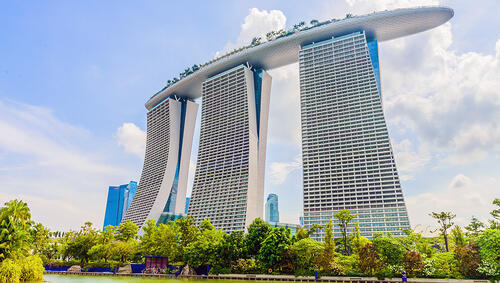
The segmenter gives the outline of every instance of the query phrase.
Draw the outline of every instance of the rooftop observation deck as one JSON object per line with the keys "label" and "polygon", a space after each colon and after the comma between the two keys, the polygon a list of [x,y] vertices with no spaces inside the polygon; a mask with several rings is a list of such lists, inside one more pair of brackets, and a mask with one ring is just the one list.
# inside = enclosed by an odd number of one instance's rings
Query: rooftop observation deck
{"label": "rooftop observation deck", "polygon": [[192,99],[200,98],[202,93],[202,83],[207,79],[226,70],[242,64],[258,67],[268,70],[284,66],[298,61],[298,53],[301,47],[305,45],[358,31],[365,31],[369,40],[385,41],[425,31],[441,25],[453,17],[454,13],[451,8],[443,7],[420,7],[418,8],[402,9],[379,12],[361,16],[355,16],[308,28],[293,33],[258,45],[244,48],[239,51],[215,60],[207,64],[173,84],[163,89],[148,100],[145,106],[149,110],[170,96],[175,95]]}

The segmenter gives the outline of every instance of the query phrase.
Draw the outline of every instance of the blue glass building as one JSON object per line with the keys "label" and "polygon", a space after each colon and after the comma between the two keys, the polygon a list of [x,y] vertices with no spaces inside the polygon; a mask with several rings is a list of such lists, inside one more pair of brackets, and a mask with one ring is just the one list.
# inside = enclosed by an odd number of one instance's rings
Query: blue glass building
{"label": "blue glass building", "polygon": [[278,198],[279,197],[275,194],[269,194],[265,205],[265,221],[269,223],[270,222],[279,222]]}
{"label": "blue glass building", "polygon": [[185,213],[187,216],[190,201],[190,197],[186,197],[185,209]]}
{"label": "blue glass building", "polygon": [[109,186],[108,193],[103,230],[106,226],[110,225],[114,226],[118,226],[130,205],[136,192],[137,188],[137,182],[131,181],[130,183],[118,186]]}

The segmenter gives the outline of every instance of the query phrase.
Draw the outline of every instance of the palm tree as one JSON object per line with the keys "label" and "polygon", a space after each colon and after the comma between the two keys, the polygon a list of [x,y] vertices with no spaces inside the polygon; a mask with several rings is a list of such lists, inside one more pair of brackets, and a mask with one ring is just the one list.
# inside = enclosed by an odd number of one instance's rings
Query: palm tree
{"label": "palm tree", "polygon": [[4,219],[10,217],[13,223],[19,223],[25,228],[27,223],[29,223],[31,219],[31,216],[29,208],[26,203],[20,200],[15,199],[5,203],[5,207],[1,208],[0,212],[1,216],[0,219]]}

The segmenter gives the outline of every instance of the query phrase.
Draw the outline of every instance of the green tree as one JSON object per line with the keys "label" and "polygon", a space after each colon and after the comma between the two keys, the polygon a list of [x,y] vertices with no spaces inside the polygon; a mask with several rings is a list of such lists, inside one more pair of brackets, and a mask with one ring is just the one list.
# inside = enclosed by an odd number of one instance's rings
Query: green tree
{"label": "green tree", "polygon": [[179,231],[180,235],[179,234],[180,240],[179,238],[180,244],[179,248],[180,248],[179,252],[182,254],[184,253],[184,249],[192,242],[194,241],[198,231],[198,229],[195,224],[194,220],[191,215],[187,215],[189,216],[182,217],[176,220],[174,224],[178,226]]}
{"label": "green tree", "polygon": [[388,265],[402,265],[404,257],[406,251],[403,245],[398,239],[394,237],[389,233],[385,235],[379,234],[375,234],[372,241],[378,251],[382,257],[383,262]]}
{"label": "green tree", "polygon": [[122,241],[127,241],[131,239],[135,239],[137,235],[137,233],[139,229],[137,225],[130,220],[129,220],[124,223],[120,224],[116,230],[117,230],[118,234],[116,235],[116,239]]}
{"label": "green tree", "polygon": [[130,239],[126,241],[115,241],[112,245],[112,252],[114,257],[119,258],[120,262],[123,263],[127,262],[127,258],[128,259],[136,254],[137,250],[138,244],[136,239],[130,238],[132,239]]}
{"label": "green tree", "polygon": [[5,206],[0,208],[0,260],[10,257],[14,258],[26,255],[30,249],[31,236],[29,230],[28,230],[31,223],[31,215],[28,206],[24,202],[17,200],[13,200],[5,203]]}
{"label": "green tree", "polygon": [[465,226],[465,230],[467,230],[467,235],[472,237],[474,238],[478,236],[484,230],[485,226],[485,225],[474,216],[472,216],[471,222],[469,225]]}
{"label": "green tree", "polygon": [[245,239],[243,231],[234,231],[229,235],[224,233],[221,241],[219,242],[219,246],[217,250],[218,260],[218,265],[221,267],[228,267],[234,262],[241,258],[244,258],[246,253]]}
{"label": "green tree", "polygon": [[477,240],[477,242],[480,248],[480,252],[481,258],[485,261],[489,263],[493,266],[500,272],[500,229],[496,228],[487,228]]}
{"label": "green tree", "polygon": [[437,220],[439,225],[440,225],[440,230],[443,237],[444,238],[445,248],[447,252],[449,251],[448,236],[448,229],[453,226],[454,223],[452,221],[456,216],[457,215],[450,213],[452,212],[443,212],[435,213],[437,212],[433,212],[429,215]]}
{"label": "green tree", "polygon": [[178,255],[179,249],[179,229],[177,225],[172,225],[160,224],[158,228],[155,232],[153,238],[154,245],[156,246],[156,250],[153,253],[153,255],[167,257],[168,260],[173,260]]}
{"label": "green tree", "polygon": [[142,254],[143,255],[147,256],[151,256],[156,255],[156,250],[158,246],[156,242],[154,237],[157,232],[158,228],[155,221],[152,219],[148,219],[142,228],[144,233],[143,234],[140,239],[141,240],[138,248]]}
{"label": "green tree", "polygon": [[200,224],[200,228],[195,236],[195,240],[188,244],[184,250],[184,256],[185,262],[191,266],[196,267],[204,265],[210,265],[215,266],[217,262],[217,254],[216,256],[217,249],[223,237],[223,232],[216,229],[211,225],[209,221],[205,219]]}
{"label": "green tree", "polygon": [[342,236],[343,242],[343,252],[344,256],[349,254],[348,250],[347,235],[348,237],[347,230],[348,226],[351,220],[357,217],[357,215],[351,214],[349,210],[347,209],[342,209],[333,216],[339,221],[339,225],[341,229]]}
{"label": "green tree", "polygon": [[495,209],[490,213],[494,219],[500,221],[500,198],[496,198],[493,202],[493,206],[494,205],[498,207]]}
{"label": "green tree", "polygon": [[277,227],[273,228],[269,234],[262,243],[260,250],[259,249],[258,259],[264,268],[270,268],[274,270],[280,270],[280,263],[282,258],[282,254],[290,247],[291,241],[290,230],[283,227]]}
{"label": "green tree", "polygon": [[381,259],[374,244],[370,243],[359,248],[359,267],[362,272],[369,275],[373,275],[381,271],[383,264]]}
{"label": "green tree", "polygon": [[92,226],[92,222],[86,222],[81,228],[78,233],[67,233],[70,237],[67,242],[66,253],[72,257],[79,260],[82,266],[85,263],[90,259],[91,255],[89,252],[92,247],[96,244],[97,240],[97,232]]}
{"label": "green tree", "polygon": [[455,248],[461,248],[465,246],[466,244],[466,242],[463,231],[462,230],[459,225],[455,225],[451,231],[451,235],[454,243]]}
{"label": "green tree", "polygon": [[270,225],[260,218],[256,218],[248,227],[248,232],[245,238],[246,247],[247,251],[249,257],[253,257],[255,258],[258,254],[262,244],[269,234],[271,230]]}
{"label": "green tree", "polygon": [[314,234],[318,231],[323,229],[324,227],[318,224],[314,223],[307,229],[303,226],[301,226],[299,225],[296,232],[292,238],[293,242],[298,241],[307,238]]}
{"label": "green tree", "polygon": [[317,261],[317,264],[321,271],[332,271],[336,269],[336,265],[335,258],[336,254],[335,249],[336,249],[333,235],[333,223],[331,219],[324,226],[325,235],[323,239],[323,249],[320,256]]}
{"label": "green tree", "polygon": [[364,244],[370,243],[370,240],[367,238],[361,235],[358,222],[356,222],[355,225],[354,230],[352,234],[352,236],[350,240],[350,244],[354,252],[357,253],[360,247],[366,245]]}
{"label": "green tree", "polygon": [[300,269],[307,269],[311,270],[315,267],[318,260],[322,253],[324,248],[322,243],[317,241],[310,238],[306,238],[298,241],[293,244],[292,249],[295,255],[297,267]]}

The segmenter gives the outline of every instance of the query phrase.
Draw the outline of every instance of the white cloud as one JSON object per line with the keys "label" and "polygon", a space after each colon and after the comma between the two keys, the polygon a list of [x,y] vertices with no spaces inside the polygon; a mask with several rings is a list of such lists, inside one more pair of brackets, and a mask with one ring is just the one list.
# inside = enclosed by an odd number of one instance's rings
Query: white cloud
{"label": "white cloud", "polygon": [[353,8],[354,8],[356,12],[361,14],[368,13],[375,11],[390,10],[400,8],[409,8],[421,6],[425,6],[438,5],[440,1],[434,0],[379,0],[375,1],[369,0],[346,0],[347,4]]}
{"label": "white cloud", "polygon": [[428,215],[432,212],[449,211],[457,215],[454,221],[457,225],[465,226],[469,224],[471,216],[476,216],[485,223],[489,217],[489,213],[493,208],[492,202],[498,195],[499,182],[493,178],[482,178],[472,179],[462,174],[458,174],[450,181],[448,186],[442,189],[435,190],[430,193],[424,193],[414,196],[407,197],[406,201],[412,226],[419,231],[434,231],[437,227],[435,220]]}
{"label": "white cloud", "polygon": [[117,129],[116,136],[118,141],[118,145],[124,148],[125,152],[136,155],[142,159],[144,158],[145,149],[146,143],[146,132],[142,130],[136,125],[133,123],[123,123],[123,125]]}
{"label": "white cloud", "polygon": [[270,163],[269,167],[270,171],[270,181],[272,185],[279,185],[283,184],[290,173],[301,168],[302,161],[301,156],[297,156],[294,161],[290,162],[274,162]]}
{"label": "white cloud", "polygon": [[285,28],[286,18],[281,10],[274,10],[268,11],[255,8],[251,8],[248,15],[245,17],[245,21],[241,26],[241,30],[236,42],[228,42],[222,51],[216,53],[215,57],[222,55],[230,50],[244,46],[249,45],[254,37],[261,37],[263,42],[266,39],[265,34],[271,31],[276,31]]}
{"label": "white cloud", "polygon": [[0,171],[0,182],[2,189],[0,196],[0,204],[15,198],[27,201],[35,221],[40,221],[53,230],[61,230],[76,229],[86,221],[91,221],[98,226],[102,225],[108,185],[125,183],[137,176],[135,169],[127,168],[120,156],[114,152],[112,144],[100,141],[85,129],[62,122],[47,108],[22,104],[10,101],[0,101],[0,157],[2,164]]}
{"label": "white cloud", "polygon": [[393,147],[398,171],[402,180],[411,180],[414,178],[413,174],[425,167],[425,166],[430,160],[430,155],[427,149],[422,148],[415,150],[412,142],[408,139],[404,139],[399,143],[395,143]]}

